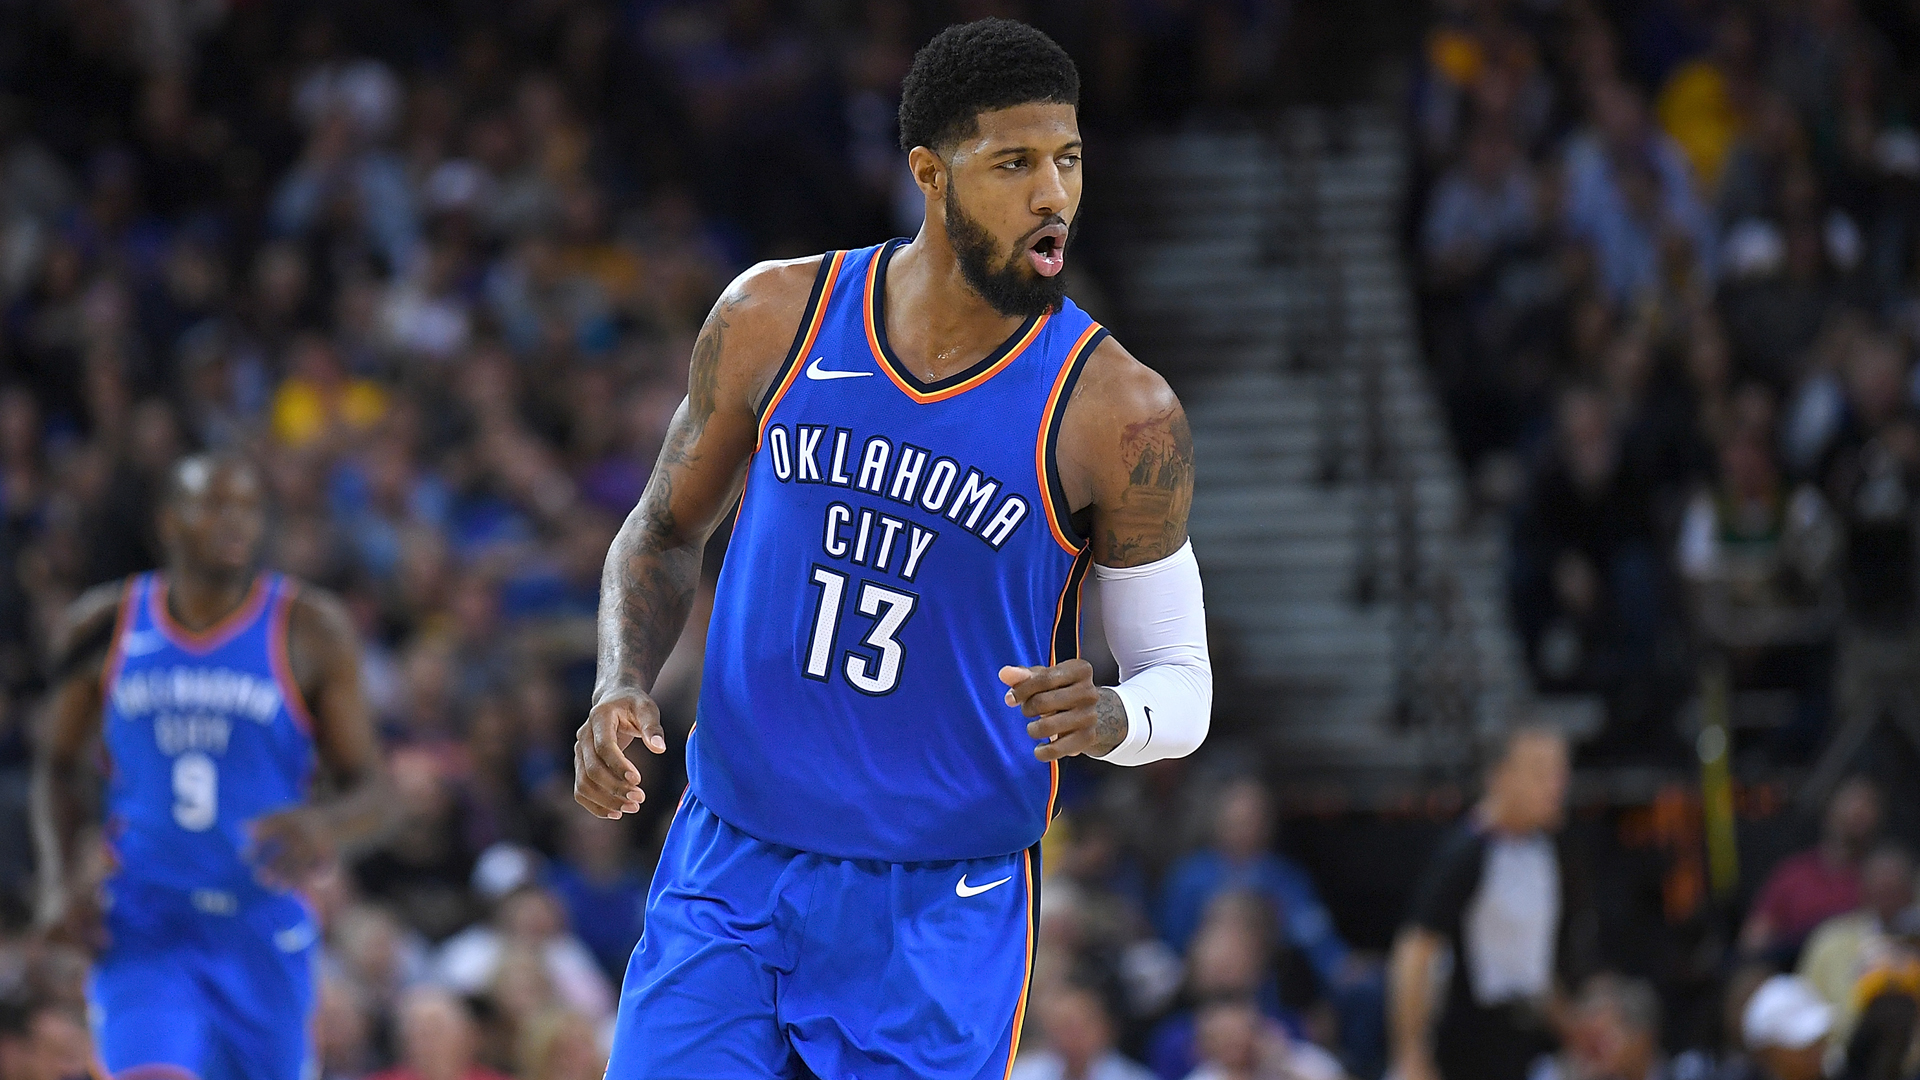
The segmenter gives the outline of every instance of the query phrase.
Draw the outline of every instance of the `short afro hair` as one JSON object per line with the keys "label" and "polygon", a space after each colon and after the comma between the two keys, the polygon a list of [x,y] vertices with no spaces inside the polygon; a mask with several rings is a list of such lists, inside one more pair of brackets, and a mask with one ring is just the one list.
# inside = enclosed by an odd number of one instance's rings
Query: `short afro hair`
{"label": "short afro hair", "polygon": [[1023,23],[998,17],[947,27],[917,52],[904,82],[898,119],[901,149],[910,150],[918,145],[937,149],[976,133],[979,113],[1037,102],[1078,105],[1080,84],[1077,69],[1068,54],[1046,34]]}

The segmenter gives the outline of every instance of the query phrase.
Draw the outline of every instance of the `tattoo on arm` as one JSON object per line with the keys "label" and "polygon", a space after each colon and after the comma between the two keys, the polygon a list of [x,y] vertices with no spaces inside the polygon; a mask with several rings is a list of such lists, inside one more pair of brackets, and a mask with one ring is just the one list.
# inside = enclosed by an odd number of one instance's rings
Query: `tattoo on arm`
{"label": "tattoo on arm", "polygon": [[1096,708],[1095,741],[1092,752],[1096,756],[1109,753],[1125,741],[1129,730],[1129,722],[1123,701],[1110,687],[1102,687]]}
{"label": "tattoo on arm", "polygon": [[1102,514],[1104,529],[1100,562],[1114,566],[1137,565],[1169,556],[1183,544],[1193,495],[1193,449],[1190,429],[1183,410],[1176,404],[1154,416],[1127,426],[1122,432],[1121,451],[1130,473],[1117,505]]}
{"label": "tattoo on arm", "polygon": [[603,574],[598,634],[599,640],[595,701],[602,700],[611,690],[648,690],[675,644],[689,614],[698,581],[707,530],[681,521],[674,507],[676,490],[701,462],[700,439],[720,404],[720,363],[730,312],[748,297],[732,291],[720,299],[702,327],[691,356],[688,397],[673,420],[647,488],[610,547]]}

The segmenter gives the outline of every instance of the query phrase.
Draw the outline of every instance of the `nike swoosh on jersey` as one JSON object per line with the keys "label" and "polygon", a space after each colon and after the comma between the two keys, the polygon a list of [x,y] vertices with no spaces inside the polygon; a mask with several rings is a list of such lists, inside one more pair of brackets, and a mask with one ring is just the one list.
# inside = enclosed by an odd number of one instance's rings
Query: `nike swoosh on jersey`
{"label": "nike swoosh on jersey", "polygon": [[818,357],[805,368],[806,378],[818,381],[871,376],[875,373],[871,371],[864,371],[825,369],[821,367],[824,357]]}
{"label": "nike swoosh on jersey", "polygon": [[964,875],[956,884],[955,890],[957,895],[964,898],[971,897],[990,890],[1006,883],[1012,879],[1011,875],[992,882],[976,886],[969,886]]}

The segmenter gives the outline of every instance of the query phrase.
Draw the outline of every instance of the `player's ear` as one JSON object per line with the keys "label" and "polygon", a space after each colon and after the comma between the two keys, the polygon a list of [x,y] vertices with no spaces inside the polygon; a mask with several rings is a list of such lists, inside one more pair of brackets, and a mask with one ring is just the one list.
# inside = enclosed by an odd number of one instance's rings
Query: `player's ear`
{"label": "player's ear", "polygon": [[940,199],[944,197],[948,181],[947,165],[934,150],[918,145],[909,152],[908,165],[917,185],[928,199]]}

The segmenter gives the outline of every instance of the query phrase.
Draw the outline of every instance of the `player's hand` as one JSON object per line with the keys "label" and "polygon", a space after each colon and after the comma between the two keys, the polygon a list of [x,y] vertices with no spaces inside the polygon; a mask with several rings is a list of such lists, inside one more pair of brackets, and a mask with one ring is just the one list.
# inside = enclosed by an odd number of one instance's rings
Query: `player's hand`
{"label": "player's hand", "polygon": [[640,772],[626,756],[625,749],[637,737],[653,754],[665,753],[666,743],[657,704],[644,692],[628,691],[609,695],[594,706],[585,723],[578,729],[574,756],[576,801],[596,816],[612,820],[636,811],[645,799]]}
{"label": "player's hand", "polygon": [[1052,761],[1078,754],[1100,755],[1109,752],[1123,741],[1127,732],[1124,708],[1113,691],[1094,686],[1092,665],[1078,657],[1053,667],[1004,666],[998,678],[1010,688],[1005,697],[1006,704],[1017,707],[1034,720],[1026,726],[1031,737],[1041,741],[1034,754],[1041,761]]}
{"label": "player's hand", "polygon": [[312,807],[298,807],[263,816],[249,823],[248,857],[255,868],[255,877],[265,887],[280,891],[292,891],[305,888],[332,864],[337,852],[330,823],[322,812]]}
{"label": "player's hand", "polygon": [[110,945],[110,936],[105,925],[104,882],[118,869],[118,862],[110,847],[104,843],[96,842],[82,847],[78,864],[57,891],[61,895],[51,910],[42,911],[37,920],[36,933],[41,939],[51,943],[76,947],[91,955],[98,955]]}
{"label": "player's hand", "polygon": [[105,924],[105,914],[98,888],[84,890],[69,898],[38,927],[38,936],[49,943],[77,947],[91,956],[97,956],[109,946],[110,940]]}

